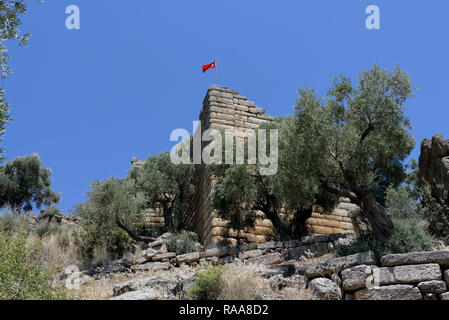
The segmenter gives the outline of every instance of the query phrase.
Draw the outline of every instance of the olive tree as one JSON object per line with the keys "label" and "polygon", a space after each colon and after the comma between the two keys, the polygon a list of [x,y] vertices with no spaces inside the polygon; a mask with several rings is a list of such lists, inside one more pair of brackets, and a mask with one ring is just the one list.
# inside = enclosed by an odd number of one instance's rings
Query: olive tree
{"label": "olive tree", "polygon": [[136,184],[136,190],[141,193],[145,198],[147,207],[157,210],[161,210],[163,214],[165,227],[165,231],[179,231],[182,226],[181,223],[182,215],[186,209],[188,200],[194,189],[190,180],[193,172],[193,165],[189,164],[176,164],[172,163],[169,152],[159,154],[149,157],[142,166],[136,166],[131,170],[130,175]]}
{"label": "olive tree", "polygon": [[[0,76],[2,80],[6,78],[6,76],[12,73],[12,71],[9,66],[9,61],[10,57],[7,52],[6,42],[10,40],[16,40],[21,45],[26,45],[31,35],[27,34],[21,34],[19,28],[21,23],[20,16],[26,13],[26,6],[24,0],[0,0]],[[4,88],[0,86],[0,142],[4,134],[6,125],[11,119],[10,114],[9,116],[10,106],[6,98]],[[4,150],[0,148],[0,159],[3,160],[2,153],[3,155]]]}
{"label": "olive tree", "polygon": [[55,193],[51,188],[51,178],[50,180],[51,169],[43,167],[41,160],[37,154],[33,154],[15,158],[0,168],[0,207],[10,207],[12,211],[18,213],[31,210],[33,206],[39,208],[43,205],[49,206],[59,202],[60,195]]}
{"label": "olive tree", "polygon": [[215,168],[217,179],[213,197],[213,204],[221,216],[228,219],[234,228],[254,223],[251,217],[255,211],[261,211],[273,224],[279,238],[294,238],[305,233],[305,222],[311,215],[314,204],[328,211],[341,197],[346,197],[360,206],[371,227],[374,236],[380,240],[388,239],[393,233],[393,224],[390,215],[382,204],[386,187],[391,184],[397,185],[406,177],[403,162],[414,146],[414,140],[408,131],[411,127],[409,121],[405,115],[403,103],[413,94],[409,76],[397,67],[392,73],[375,65],[370,70],[362,71],[357,86],[352,85],[350,79],[342,76],[335,80],[324,98],[318,98],[312,89],[300,88],[294,115],[279,119],[264,128],[277,128],[279,132],[279,161],[277,174],[269,176],[260,175],[257,165],[220,165]]}
{"label": "olive tree", "polygon": [[382,204],[374,197],[383,168],[387,168],[393,163],[398,167],[411,151],[415,142],[409,131],[411,127],[409,120],[404,114],[404,103],[412,94],[412,85],[409,76],[398,67],[392,72],[380,68],[376,64],[370,69],[362,72],[358,79],[358,86],[354,86],[348,78],[341,76],[334,81],[325,98],[319,99],[311,89],[299,89],[299,96],[295,107],[297,143],[304,146],[316,156],[310,168],[319,177],[321,185],[327,192],[348,198],[361,207],[364,217],[368,220],[374,236],[381,241],[387,239],[393,234],[393,224],[390,215]]}

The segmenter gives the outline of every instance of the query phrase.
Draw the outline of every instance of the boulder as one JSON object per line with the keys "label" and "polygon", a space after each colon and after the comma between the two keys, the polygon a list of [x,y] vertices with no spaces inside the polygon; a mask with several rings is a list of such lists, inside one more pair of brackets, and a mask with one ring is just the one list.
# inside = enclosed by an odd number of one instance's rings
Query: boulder
{"label": "boulder", "polygon": [[127,292],[118,296],[110,298],[109,300],[159,300],[163,298],[163,297],[158,294],[153,290],[136,290],[138,291],[133,291]]}
{"label": "boulder", "polygon": [[382,266],[390,266],[409,265],[416,264],[437,263],[443,266],[449,266],[449,251],[430,251],[428,252],[415,252],[400,254],[392,254],[386,255],[381,258],[381,262]]}
{"label": "boulder", "polygon": [[271,289],[274,290],[280,290],[286,286],[286,283],[284,277],[280,274],[272,276],[269,280],[269,284]]}
{"label": "boulder", "polygon": [[131,291],[136,291],[137,289],[137,287],[134,281],[130,280],[130,281],[123,282],[118,284],[115,284],[113,287],[113,296],[118,296]]}
{"label": "boulder", "polygon": [[374,287],[372,288],[359,290],[354,293],[354,300],[422,300],[423,298],[420,292],[420,290],[412,285],[389,285],[391,286]]}
{"label": "boulder", "polygon": [[326,278],[316,278],[309,282],[309,288],[314,296],[321,300],[340,300],[342,297],[341,290],[334,281]]}
{"label": "boulder", "polygon": [[189,253],[177,256],[176,258],[179,264],[180,263],[189,263],[198,262],[200,259],[200,253],[198,252],[191,252],[193,253]]}
{"label": "boulder", "polygon": [[294,288],[305,289],[307,286],[307,280],[304,276],[300,275],[294,275],[287,278],[284,278],[285,282],[285,286],[288,287]]}
{"label": "boulder", "polygon": [[422,293],[440,294],[445,292],[447,288],[446,283],[443,281],[436,280],[432,280],[430,281],[426,281],[418,283],[417,287],[419,288]]}
{"label": "boulder", "polygon": [[360,266],[355,266],[351,268],[346,269],[341,272],[343,288],[344,291],[353,291],[365,288],[366,286],[366,281],[368,277],[372,274],[372,267],[367,265],[358,265]]}
{"label": "boulder", "polygon": [[338,273],[345,269],[350,268],[357,265],[375,265],[375,260],[374,253],[370,251],[369,252],[353,254],[348,256],[330,259],[326,261],[320,263],[310,264],[306,266],[305,273],[308,278],[313,278],[321,276],[330,275],[334,273]]}
{"label": "boulder", "polygon": [[424,139],[421,144],[421,151],[419,159],[419,173],[418,177],[420,185],[429,184],[433,185],[440,184],[444,185],[449,189],[449,140],[443,138],[442,134],[435,134],[431,140],[427,139]]}

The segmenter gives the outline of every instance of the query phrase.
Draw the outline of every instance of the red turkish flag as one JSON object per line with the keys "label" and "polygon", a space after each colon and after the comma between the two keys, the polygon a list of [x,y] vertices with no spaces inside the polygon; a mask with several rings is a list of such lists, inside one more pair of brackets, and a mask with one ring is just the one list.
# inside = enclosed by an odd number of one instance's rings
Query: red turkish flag
{"label": "red turkish flag", "polygon": [[203,73],[216,67],[216,63],[214,60],[214,62],[202,66]]}

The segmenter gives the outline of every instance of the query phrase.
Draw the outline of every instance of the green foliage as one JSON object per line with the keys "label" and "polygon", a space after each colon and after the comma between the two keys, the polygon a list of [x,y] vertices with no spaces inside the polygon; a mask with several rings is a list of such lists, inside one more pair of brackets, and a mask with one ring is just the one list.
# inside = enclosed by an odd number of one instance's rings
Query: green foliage
{"label": "green foliage", "polygon": [[431,186],[427,185],[422,187],[421,191],[422,199],[420,206],[420,211],[429,223],[429,231],[435,236],[441,239],[446,243],[449,243],[449,197],[448,190],[442,185]]}
{"label": "green foliage", "polygon": [[427,251],[432,250],[433,246],[435,246],[435,240],[426,230],[418,220],[414,219],[392,219],[395,226],[395,231],[393,235],[387,243],[385,254],[392,253],[401,253],[423,251]]}
{"label": "green foliage", "polygon": [[171,234],[163,241],[166,245],[169,252],[174,252],[178,255],[189,253],[195,251],[195,247],[194,246],[197,239],[192,237],[188,232],[182,232],[178,234]]}
{"label": "green foliage", "polygon": [[24,234],[12,234],[4,231],[0,231],[0,299],[9,300],[17,300],[34,299],[44,300],[67,299],[67,294],[65,290],[62,286],[53,284],[56,274],[56,270],[42,261],[42,250],[40,246],[27,245]]}
{"label": "green foliage", "polygon": [[61,196],[55,193],[51,188],[51,170],[42,166],[42,162],[37,154],[22,157],[18,157],[9,162],[3,167],[0,168],[0,207],[9,207],[15,212],[28,211],[32,209],[33,203],[38,209],[43,205],[49,206],[58,202]]}
{"label": "green foliage", "polygon": [[412,198],[416,201],[421,197],[419,189],[419,163],[415,159],[411,159],[407,165],[408,170],[409,169],[406,173],[405,181],[407,189],[408,189],[410,194]]}
{"label": "green foliage", "polygon": [[[370,70],[362,71],[357,87],[352,85],[350,79],[342,76],[335,80],[324,99],[317,98],[313,90],[300,88],[294,115],[279,119],[274,123],[266,124],[260,128],[275,128],[279,130],[279,160],[277,174],[270,176],[264,176],[258,173],[259,162],[254,165],[222,165],[216,170],[218,179],[213,198],[213,205],[223,217],[236,222],[233,227],[246,224],[243,215],[256,210],[262,211],[272,222],[278,235],[296,237],[305,231],[304,223],[315,203],[327,209],[333,206],[340,196],[347,197],[364,208],[373,231],[378,238],[386,239],[391,235],[393,226],[390,218],[383,206],[386,186],[390,185],[397,186],[406,178],[403,162],[414,146],[413,136],[407,131],[411,128],[409,121],[405,116],[403,103],[412,95],[411,81],[408,75],[398,68],[393,73],[374,65]],[[278,213],[284,206],[287,210],[287,221],[282,221]]]}
{"label": "green foliage", "polygon": [[[0,0],[0,67],[1,79],[5,79],[7,75],[12,73],[8,63],[10,57],[7,53],[6,41],[11,40],[16,40],[21,45],[26,45],[30,36],[29,34],[21,34],[19,28],[21,23],[20,16],[26,13],[26,6],[24,0]],[[0,143],[5,132],[5,126],[11,119],[9,114],[10,110],[9,103],[6,99],[4,88],[0,86]],[[0,147],[0,160],[4,160],[3,155],[4,150]]]}
{"label": "green foliage", "polygon": [[41,238],[42,238],[47,235],[54,233],[57,233],[59,229],[59,226],[55,223],[42,223],[35,227],[34,232]]}
{"label": "green foliage", "polygon": [[386,205],[388,210],[392,217],[405,219],[406,218],[418,218],[418,209],[416,201],[414,200],[410,190],[407,186],[399,186],[395,188],[391,187],[387,188],[386,193]]}
{"label": "green foliage", "polygon": [[4,210],[4,211],[0,213],[0,230],[11,232],[23,230],[27,229],[26,221],[25,221],[23,216],[20,216],[14,213],[10,210]]}
{"label": "green foliage", "polygon": [[223,282],[222,275],[224,267],[222,266],[209,266],[206,270],[201,271],[196,274],[194,283],[187,292],[187,296],[191,299],[198,300],[213,300],[217,299],[220,295],[222,291],[223,286]]}
{"label": "green foliage", "polygon": [[335,80],[324,99],[317,98],[313,90],[305,88],[299,90],[300,96],[295,107],[296,113],[296,130],[298,150],[311,154],[313,160],[298,164],[300,168],[314,173],[328,192],[348,197],[355,202],[362,205],[375,236],[380,239],[386,239],[391,235],[392,223],[382,205],[386,186],[392,184],[396,187],[405,177],[402,162],[412,150],[415,142],[409,131],[411,128],[409,120],[404,114],[404,103],[412,94],[411,80],[407,74],[398,68],[392,72],[380,68],[376,64],[369,70],[363,71],[358,79],[358,86],[353,86],[350,79],[342,76]]}
{"label": "green foliage", "polygon": [[432,250],[436,243],[434,239],[416,219],[406,219],[394,218],[393,220],[395,231],[389,240],[385,242],[379,241],[373,238],[371,234],[362,234],[354,243],[345,246],[343,245],[336,248],[337,255],[344,256],[356,253],[365,252],[371,250],[379,257],[387,254],[391,254],[412,252],[427,251]]}
{"label": "green foliage", "polygon": [[388,241],[384,242],[376,240],[369,234],[361,235],[353,244],[337,246],[336,251],[338,256],[345,256],[357,253],[365,252],[370,250],[376,253],[379,257],[387,254],[391,254],[412,252],[427,251],[432,250],[435,244],[434,238],[421,226],[414,221],[406,219],[392,219],[396,230]]}
{"label": "green foliage", "polygon": [[[106,256],[113,258],[117,258],[130,249],[133,242],[126,232],[117,226],[116,219],[118,217],[129,226],[140,226],[143,222],[142,211],[144,200],[142,196],[136,193],[133,181],[127,178],[121,179],[110,178],[102,182],[95,181],[91,185],[92,190],[87,193],[87,201],[76,206],[74,212],[80,216],[83,229],[76,238],[80,249],[80,255],[89,261],[100,260],[106,260]],[[102,259],[94,259],[99,251]]]}
{"label": "green foliage", "polygon": [[[217,181],[213,191],[212,202],[220,217],[229,221],[229,226],[237,230],[253,226],[256,212],[261,210],[273,224],[276,232],[276,237],[283,240],[297,238],[305,233],[305,220],[310,217],[313,205],[318,204],[328,209],[334,206],[338,198],[331,195],[322,189],[315,171],[310,171],[303,163],[314,162],[314,156],[296,142],[297,138],[294,117],[290,117],[276,119],[275,123],[263,124],[256,132],[256,142],[259,143],[259,130],[278,130],[278,156],[277,173],[273,175],[263,175],[260,169],[264,166],[257,155],[254,165],[242,164],[227,164],[217,165],[214,169]],[[284,208],[288,214],[282,219],[279,214]],[[266,141],[271,141],[269,136]],[[267,149],[271,149],[268,144]]]}
{"label": "green foliage", "polygon": [[352,244],[345,246],[338,246],[336,249],[338,255],[342,256],[372,250],[379,256],[392,253],[401,253],[423,251],[431,250],[436,244],[435,240],[427,231],[423,225],[424,221],[420,220],[415,200],[413,198],[410,190],[405,186],[400,186],[396,188],[391,187],[386,190],[386,197],[387,209],[393,217],[394,231],[393,235],[385,242],[376,240],[371,234],[363,234]]}
{"label": "green foliage", "polygon": [[136,188],[145,198],[147,207],[161,210],[164,216],[165,230],[171,232],[178,231],[182,228],[181,217],[187,206],[188,199],[194,190],[194,186],[190,182],[191,176],[193,172],[193,165],[187,164],[172,164],[169,153],[165,152],[148,158],[142,167],[138,166],[134,167],[130,173],[131,178],[136,182]]}

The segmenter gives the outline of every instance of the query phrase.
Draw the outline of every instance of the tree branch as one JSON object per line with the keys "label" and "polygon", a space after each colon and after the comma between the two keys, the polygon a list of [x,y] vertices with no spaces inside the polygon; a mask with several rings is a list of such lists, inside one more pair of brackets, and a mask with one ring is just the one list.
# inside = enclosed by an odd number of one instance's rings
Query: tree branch
{"label": "tree branch", "polygon": [[152,237],[142,236],[138,235],[133,231],[126,226],[118,216],[116,218],[116,222],[118,226],[126,232],[133,240],[137,241],[148,242],[152,242],[156,240],[156,238]]}
{"label": "tree branch", "polygon": [[321,179],[321,183],[324,190],[332,194],[338,195],[340,196],[349,198],[352,202],[357,204],[359,201],[357,196],[354,192],[350,191],[345,188],[338,186],[332,185],[322,180]]}
{"label": "tree branch", "polygon": [[370,132],[374,130],[374,126],[370,123],[368,127],[366,128],[361,137],[359,143],[361,144],[369,134]]}

